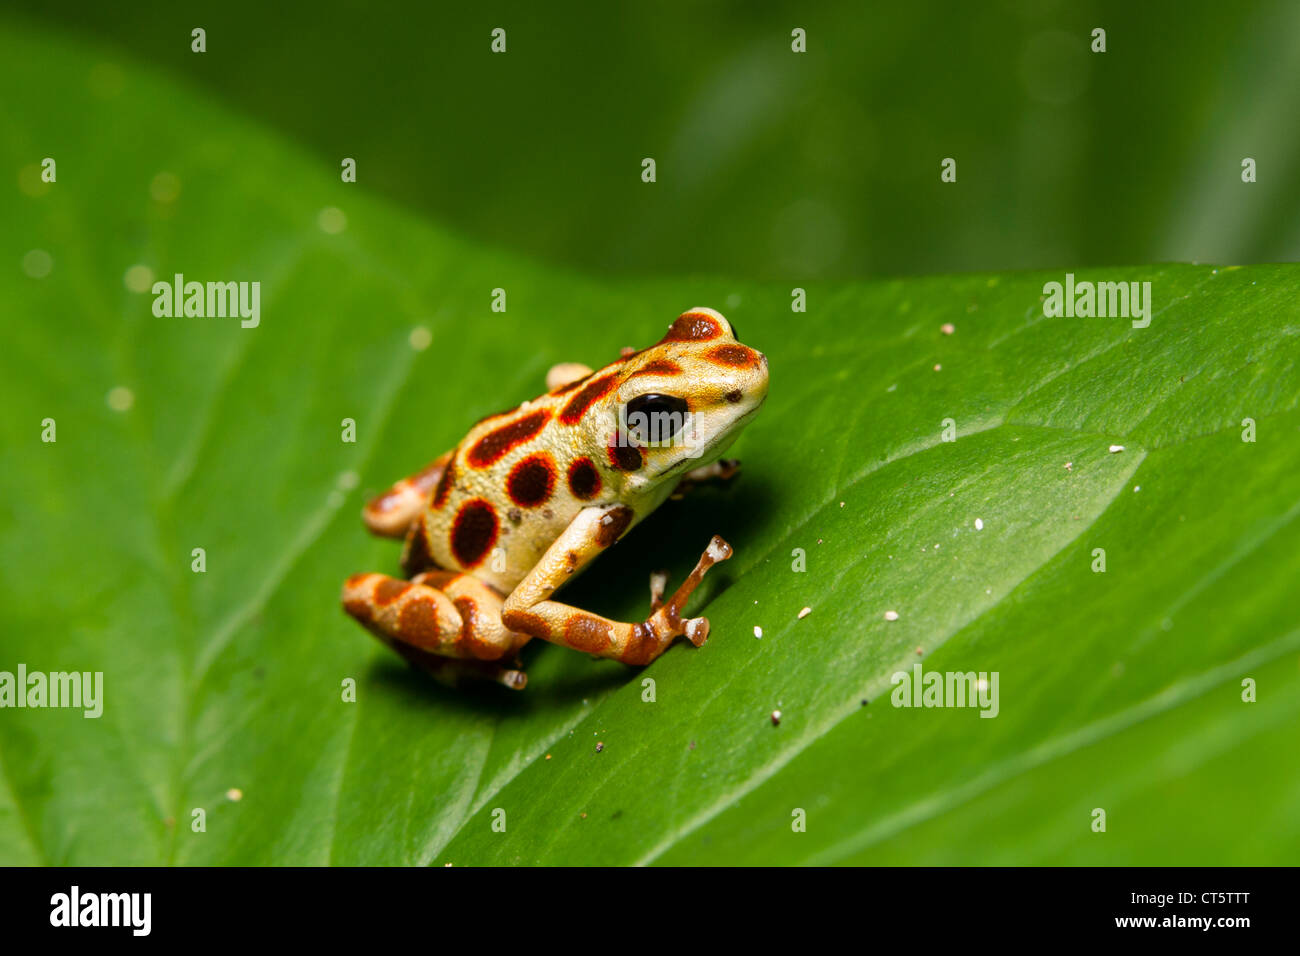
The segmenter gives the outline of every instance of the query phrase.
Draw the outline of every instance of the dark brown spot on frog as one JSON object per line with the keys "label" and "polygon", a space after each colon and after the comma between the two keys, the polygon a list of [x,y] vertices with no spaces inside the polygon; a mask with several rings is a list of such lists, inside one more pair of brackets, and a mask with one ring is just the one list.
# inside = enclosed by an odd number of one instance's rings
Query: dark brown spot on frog
{"label": "dark brown spot on frog", "polygon": [[575,649],[589,653],[597,654],[608,648],[611,642],[611,628],[609,623],[588,614],[578,612],[573,614],[566,620],[564,631],[565,643]]}
{"label": "dark brown spot on frog", "polygon": [[411,588],[411,583],[400,579],[385,577],[375,589],[374,600],[376,604],[384,606],[392,603]]}
{"label": "dark brown spot on frog", "polygon": [[578,423],[591,405],[613,390],[619,378],[613,373],[590,381],[568,401],[558,416],[560,422],[566,425],[574,425]]}
{"label": "dark brown spot on frog", "polygon": [[743,345],[720,345],[709,350],[705,357],[712,362],[734,368],[748,368],[757,364],[757,352]]}
{"label": "dark brown spot on frog", "polygon": [[735,389],[725,393],[724,398],[728,403],[735,404],[739,403],[743,397],[743,392],[739,389]]}
{"label": "dark brown spot on frog", "polygon": [[444,506],[455,482],[455,451],[453,451],[441,473],[432,499],[433,507],[438,510]]}
{"label": "dark brown spot on frog", "polygon": [[631,523],[635,515],[633,510],[627,506],[619,505],[609,511],[599,520],[596,535],[597,544],[602,548],[607,548],[617,541]]}
{"label": "dark brown spot on frog", "polygon": [[460,643],[476,658],[483,660],[498,659],[501,651],[479,637],[479,615],[477,602],[468,596],[456,599],[453,603],[461,615],[462,621],[460,636]]}
{"label": "dark brown spot on frog", "polygon": [[416,583],[422,584],[440,590],[444,590],[458,579],[465,576],[458,572],[437,569],[420,574]]}
{"label": "dark brown spot on frog", "polygon": [[597,470],[590,458],[584,456],[576,459],[571,463],[568,469],[568,484],[573,495],[580,500],[589,500],[595,497],[601,490],[601,480]]}
{"label": "dark brown spot on frog", "polygon": [[632,625],[632,634],[620,658],[622,662],[635,666],[642,666],[654,659],[659,649],[659,644],[651,627],[648,622],[640,622]]}
{"label": "dark brown spot on frog", "polygon": [[518,526],[522,520],[523,515],[519,508],[511,508],[507,513],[507,517],[511,524]]}
{"label": "dark brown spot on frog", "polygon": [[550,633],[550,628],[545,619],[538,615],[527,611],[508,611],[503,614],[502,619],[504,626],[514,632],[527,634],[533,637],[544,637]]}
{"label": "dark brown spot on frog", "polygon": [[540,409],[497,428],[480,438],[469,451],[467,459],[472,467],[481,468],[489,466],[502,458],[512,449],[536,436],[546,424],[551,414],[550,409]]}
{"label": "dark brown spot on frog", "polygon": [[647,375],[676,375],[682,372],[680,365],[669,359],[657,359],[649,362],[630,374],[629,378]]}
{"label": "dark brown spot on frog", "polygon": [[451,532],[451,548],[458,562],[465,568],[475,567],[482,562],[495,542],[498,534],[498,524],[495,510],[491,504],[482,498],[475,498],[463,504],[456,515]]}
{"label": "dark brown spot on frog", "polygon": [[724,334],[721,325],[712,316],[702,313],[689,312],[682,315],[675,320],[662,341],[666,342],[687,341],[707,341]]}
{"label": "dark brown spot on frog", "polygon": [[406,602],[399,613],[398,629],[403,641],[424,648],[436,648],[441,642],[441,632],[438,611],[434,598],[423,596]]}
{"label": "dark brown spot on frog", "polygon": [[549,454],[541,452],[522,459],[513,466],[507,479],[506,488],[509,497],[518,505],[528,508],[538,507],[550,499],[555,486],[555,467]]}
{"label": "dark brown spot on frog", "polygon": [[616,435],[614,444],[608,446],[607,451],[610,465],[618,470],[628,472],[635,471],[641,468],[643,464],[643,458],[639,449],[635,446],[618,443]]}

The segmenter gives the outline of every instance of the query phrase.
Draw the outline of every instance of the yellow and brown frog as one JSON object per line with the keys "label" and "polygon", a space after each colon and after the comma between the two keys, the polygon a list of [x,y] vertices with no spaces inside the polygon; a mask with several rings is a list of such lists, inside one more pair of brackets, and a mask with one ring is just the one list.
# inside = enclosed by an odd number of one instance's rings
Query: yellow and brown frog
{"label": "yellow and brown frog", "polygon": [[474,674],[520,690],[527,680],[516,659],[520,648],[533,637],[634,665],[649,664],[682,634],[699,647],[709,635],[707,618],[682,618],[684,603],[712,565],[731,556],[731,546],[715,535],[686,581],[665,602],[663,575],[651,577],[651,613],[642,623],[615,622],[553,599],[553,594],[675,492],[707,479],[731,477],[736,465],[719,458],[764,402],[769,384],[766,356],[738,342],[733,326],[716,310],[697,308],[680,315],[657,345],[625,355],[596,372],[576,364],[556,365],[547,376],[548,392],[511,410],[480,420],[457,447],[371,501],[362,515],[372,533],[406,540],[401,562],[409,581],[373,572],[354,575],[343,586],[343,608],[407,661],[446,680]]}

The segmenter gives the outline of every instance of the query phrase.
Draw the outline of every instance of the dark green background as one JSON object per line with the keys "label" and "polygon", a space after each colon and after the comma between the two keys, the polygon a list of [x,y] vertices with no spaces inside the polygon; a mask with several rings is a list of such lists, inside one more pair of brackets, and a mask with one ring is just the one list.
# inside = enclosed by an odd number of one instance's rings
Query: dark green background
{"label": "dark green background", "polygon": [[[263,2],[64,4],[19,0],[30,16],[119,44],[131,56],[196,81],[233,106],[329,158],[356,157],[361,185],[470,236],[547,261],[599,272],[804,278],[1185,261],[1246,263],[1300,259],[1300,4],[1292,2],[671,3],[277,4]],[[508,30],[508,54],[491,55],[488,34],[497,25]],[[1243,185],[1239,165],[1245,155],[1257,159],[1259,182]],[[659,163],[655,186],[640,182],[640,161],[649,155]],[[958,159],[958,183],[940,184],[940,160]],[[1108,30],[1108,53],[1089,53],[1090,30]],[[193,26],[207,29],[208,53],[189,52]],[[808,54],[790,52],[790,30],[807,30]],[[176,124],[165,112],[157,118],[160,137]]]}

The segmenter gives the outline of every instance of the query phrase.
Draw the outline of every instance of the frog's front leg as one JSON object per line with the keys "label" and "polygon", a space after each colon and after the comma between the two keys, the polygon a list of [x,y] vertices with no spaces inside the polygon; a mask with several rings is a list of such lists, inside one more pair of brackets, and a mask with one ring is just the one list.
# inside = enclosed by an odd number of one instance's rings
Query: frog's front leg
{"label": "frog's front leg", "polygon": [[660,655],[677,635],[686,635],[697,647],[703,644],[709,631],[707,618],[682,619],[682,607],[711,566],[732,556],[731,546],[715,535],[691,574],[668,601],[657,606],[646,620],[637,624],[614,621],[550,599],[553,593],[575,573],[611,545],[626,531],[635,515],[631,509],[621,504],[607,507],[589,507],[580,512],[504,602],[502,618],[506,628],[578,650],[635,665],[646,665]]}
{"label": "frog's front leg", "polygon": [[385,537],[402,538],[427,506],[429,498],[455,451],[444,454],[419,471],[393,484],[387,491],[371,500],[363,509],[363,518],[370,532]]}
{"label": "frog's front leg", "polygon": [[410,582],[378,573],[352,575],[344,584],[342,595],[343,608],[375,636],[414,665],[449,683],[464,674],[495,680],[513,689],[522,689],[527,680],[523,671],[502,665],[502,659],[512,659],[529,637],[507,630],[501,620],[501,599],[499,594],[471,575],[437,570],[416,575]]}

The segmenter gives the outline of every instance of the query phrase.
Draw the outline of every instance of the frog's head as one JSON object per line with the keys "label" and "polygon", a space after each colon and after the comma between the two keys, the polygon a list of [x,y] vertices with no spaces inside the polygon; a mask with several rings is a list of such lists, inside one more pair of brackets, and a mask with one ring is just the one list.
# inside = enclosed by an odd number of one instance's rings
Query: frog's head
{"label": "frog's head", "polygon": [[765,355],[738,342],[734,327],[719,313],[707,308],[695,308],[678,317],[660,342],[624,360],[613,396],[619,424],[608,454],[612,463],[624,458],[624,469],[628,485],[656,485],[717,459],[764,403],[768,387],[768,367]]}

